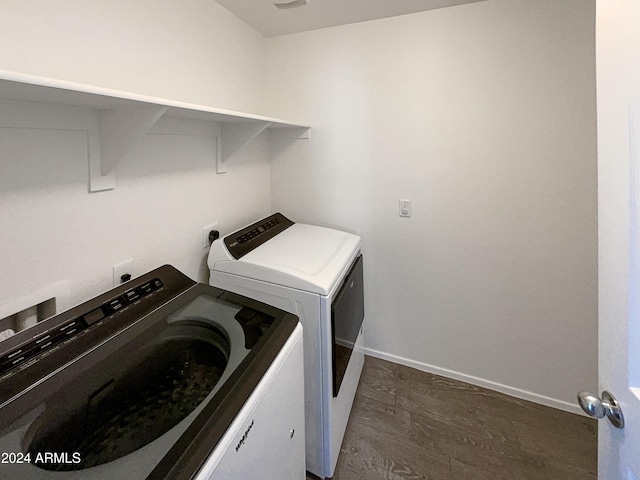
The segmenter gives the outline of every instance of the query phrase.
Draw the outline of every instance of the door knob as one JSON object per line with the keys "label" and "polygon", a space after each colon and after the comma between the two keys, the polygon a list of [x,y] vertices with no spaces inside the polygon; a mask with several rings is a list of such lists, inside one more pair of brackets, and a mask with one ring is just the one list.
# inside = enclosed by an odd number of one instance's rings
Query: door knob
{"label": "door knob", "polygon": [[624,419],[621,407],[613,395],[606,391],[602,391],[602,399],[593,394],[582,391],[577,396],[578,402],[583,411],[590,416],[600,420],[606,416],[615,427],[620,429],[624,428]]}

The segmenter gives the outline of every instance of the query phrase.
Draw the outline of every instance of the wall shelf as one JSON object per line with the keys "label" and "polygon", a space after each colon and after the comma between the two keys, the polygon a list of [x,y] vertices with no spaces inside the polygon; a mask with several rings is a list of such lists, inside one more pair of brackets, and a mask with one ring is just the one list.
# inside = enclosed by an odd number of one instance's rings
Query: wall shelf
{"label": "wall shelf", "polygon": [[271,131],[277,138],[308,139],[310,134],[310,125],[261,116],[109,89],[66,81],[7,71],[0,70],[0,99],[16,101],[90,108],[98,113],[98,130],[89,138],[94,140],[89,149],[90,192],[112,189],[115,185],[114,168],[140,139],[145,136],[161,117],[193,119],[220,124],[220,136],[216,153],[218,174],[226,172],[226,161],[247,143],[264,131]]}

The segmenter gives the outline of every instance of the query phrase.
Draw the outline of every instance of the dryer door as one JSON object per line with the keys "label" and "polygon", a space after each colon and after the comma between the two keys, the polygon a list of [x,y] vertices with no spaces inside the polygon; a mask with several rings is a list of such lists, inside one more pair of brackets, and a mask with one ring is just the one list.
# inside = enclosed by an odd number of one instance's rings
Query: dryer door
{"label": "dryer door", "polygon": [[344,376],[357,338],[364,318],[363,262],[362,255],[359,255],[355,261],[332,305],[331,310],[333,362],[333,397],[337,397]]}

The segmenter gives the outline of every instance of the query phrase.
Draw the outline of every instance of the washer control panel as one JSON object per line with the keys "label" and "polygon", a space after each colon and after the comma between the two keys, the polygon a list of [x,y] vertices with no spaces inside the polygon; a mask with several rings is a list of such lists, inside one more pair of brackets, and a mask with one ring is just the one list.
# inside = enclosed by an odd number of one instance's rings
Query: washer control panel
{"label": "washer control panel", "polygon": [[0,377],[14,368],[28,365],[30,361],[63,343],[67,343],[80,332],[98,322],[141,300],[152,293],[165,287],[159,278],[154,278],[139,285],[129,289],[119,296],[106,302],[100,306],[89,311],[71,320],[36,334],[27,342],[0,355]]}

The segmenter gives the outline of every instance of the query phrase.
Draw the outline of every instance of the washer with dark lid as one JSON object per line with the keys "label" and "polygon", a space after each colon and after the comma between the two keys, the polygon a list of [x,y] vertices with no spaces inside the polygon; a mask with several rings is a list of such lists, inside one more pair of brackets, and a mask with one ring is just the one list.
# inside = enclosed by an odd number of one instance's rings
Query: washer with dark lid
{"label": "washer with dark lid", "polygon": [[[246,473],[248,479],[256,462],[245,461],[247,455],[267,455],[259,475],[272,460],[291,467],[287,478],[304,478],[304,448],[296,448],[289,431],[304,431],[301,329],[295,316],[235,294],[193,282],[172,267],[164,266],[24,331],[0,344],[0,452],[11,452],[13,462],[0,465],[1,479],[88,479],[225,478],[224,468]],[[272,444],[272,456],[265,451],[259,436],[267,434]],[[269,426],[277,417],[284,422],[281,436]],[[246,433],[246,421],[252,425],[250,438]],[[242,453],[235,445],[244,437]],[[272,478],[283,474],[281,468]]]}

